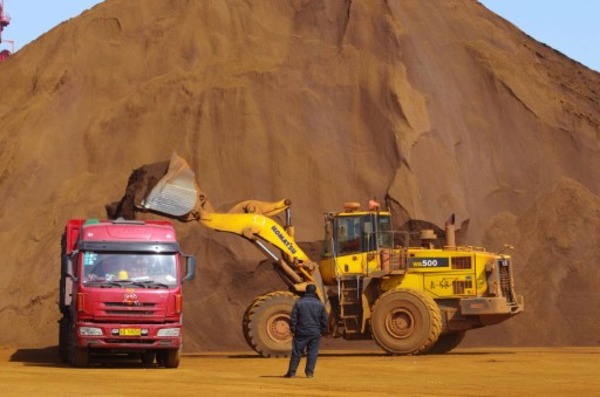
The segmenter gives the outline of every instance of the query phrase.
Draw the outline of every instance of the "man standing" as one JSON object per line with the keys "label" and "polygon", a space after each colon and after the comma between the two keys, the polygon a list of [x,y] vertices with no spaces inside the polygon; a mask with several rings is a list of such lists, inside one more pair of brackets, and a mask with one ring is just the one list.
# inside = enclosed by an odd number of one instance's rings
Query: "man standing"
{"label": "man standing", "polygon": [[290,321],[290,329],[293,335],[292,352],[288,370],[284,377],[291,378],[295,376],[298,367],[300,363],[303,352],[307,349],[307,360],[305,370],[306,377],[313,377],[315,367],[319,350],[321,334],[326,334],[328,325],[328,316],[324,305],[319,299],[316,294],[316,287],[313,283],[306,286],[306,292],[301,298],[297,300],[292,309]]}

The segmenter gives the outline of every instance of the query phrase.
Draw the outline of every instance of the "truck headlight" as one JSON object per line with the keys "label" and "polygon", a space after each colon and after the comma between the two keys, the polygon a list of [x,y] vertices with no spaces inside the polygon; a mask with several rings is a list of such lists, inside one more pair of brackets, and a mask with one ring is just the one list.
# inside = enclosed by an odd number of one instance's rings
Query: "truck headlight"
{"label": "truck headlight", "polygon": [[164,328],[166,329],[162,329],[158,330],[157,335],[159,337],[176,337],[180,335],[180,328]]}
{"label": "truck headlight", "polygon": [[103,332],[101,328],[93,327],[80,327],[79,330],[79,334],[82,336],[99,336],[103,335]]}

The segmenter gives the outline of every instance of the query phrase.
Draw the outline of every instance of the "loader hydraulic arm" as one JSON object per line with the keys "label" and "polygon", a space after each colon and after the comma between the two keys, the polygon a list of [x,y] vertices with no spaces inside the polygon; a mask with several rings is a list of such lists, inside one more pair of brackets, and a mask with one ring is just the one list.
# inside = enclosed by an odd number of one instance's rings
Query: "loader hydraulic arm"
{"label": "loader hydraulic arm", "polygon": [[289,257],[293,261],[308,262],[309,258],[307,256],[288,233],[277,223],[268,217],[258,214],[240,214],[218,213],[213,213],[199,219],[204,225],[214,230],[233,233],[244,237],[250,240],[254,240],[260,238],[278,248]]}
{"label": "loader hydraulic arm", "polygon": [[[226,212],[215,212],[212,205],[196,183],[194,174],[185,160],[174,153],[166,173],[155,185],[141,203],[135,203],[136,208],[166,214],[186,222],[196,220],[212,230],[236,234],[249,240],[272,260],[278,273],[288,285],[296,285],[314,281],[313,275],[317,267],[297,244],[294,239],[294,230],[291,225],[290,206],[292,201],[285,199],[274,202],[268,202],[253,200],[246,200],[239,203]],[[281,225],[270,218],[285,211],[285,225]],[[281,258],[271,252],[263,241],[277,248],[281,253]]]}

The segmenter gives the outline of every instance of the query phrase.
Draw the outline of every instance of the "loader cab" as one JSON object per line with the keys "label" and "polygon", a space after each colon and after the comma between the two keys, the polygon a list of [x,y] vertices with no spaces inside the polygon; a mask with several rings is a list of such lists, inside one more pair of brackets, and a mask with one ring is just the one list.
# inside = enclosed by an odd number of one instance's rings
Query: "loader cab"
{"label": "loader cab", "polygon": [[389,212],[377,211],[358,211],[358,209],[346,209],[342,212],[325,214],[325,237],[320,268],[323,277],[331,283],[340,276],[357,275],[364,275],[376,270],[377,263],[372,260],[373,254],[385,248],[392,248],[394,244],[393,234],[391,230],[391,220]]}
{"label": "loader cab", "polygon": [[390,231],[391,231],[389,216],[372,213],[360,213],[356,214],[341,214],[333,219],[333,253],[339,256],[369,252],[375,251],[383,247],[388,247],[392,244]]}

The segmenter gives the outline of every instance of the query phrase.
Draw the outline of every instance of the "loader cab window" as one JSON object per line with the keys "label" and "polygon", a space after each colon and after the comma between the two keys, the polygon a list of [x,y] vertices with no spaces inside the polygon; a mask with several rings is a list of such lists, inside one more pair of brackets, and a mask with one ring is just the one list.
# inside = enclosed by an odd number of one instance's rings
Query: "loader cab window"
{"label": "loader cab window", "polygon": [[376,233],[377,239],[377,248],[394,248],[394,236],[392,232],[391,220],[389,216],[385,215],[377,215],[377,229]]}
{"label": "loader cab window", "polygon": [[333,229],[334,251],[337,255],[344,255],[357,253],[374,251],[383,248],[394,248],[394,236],[389,215],[373,214],[365,214],[367,215],[347,216],[339,216],[333,220]]}
{"label": "loader cab window", "polygon": [[334,238],[335,252],[340,255],[359,253],[367,251],[374,250],[376,242],[375,237],[375,225],[373,215],[361,215],[359,216],[345,216],[336,218],[334,222]]}
{"label": "loader cab window", "polygon": [[342,255],[352,253],[360,252],[360,219],[353,217],[341,217],[335,220],[336,226],[335,230],[336,234],[334,238],[337,246],[336,252]]}

